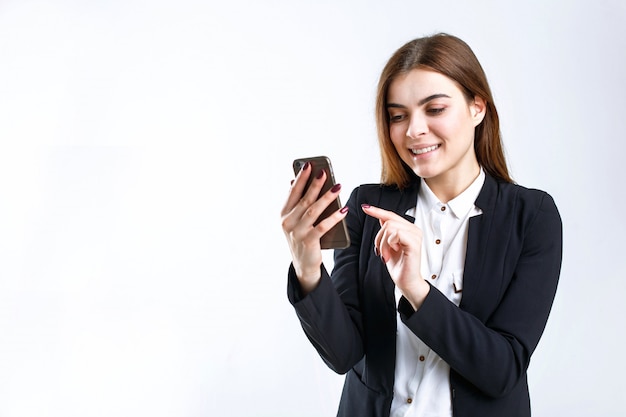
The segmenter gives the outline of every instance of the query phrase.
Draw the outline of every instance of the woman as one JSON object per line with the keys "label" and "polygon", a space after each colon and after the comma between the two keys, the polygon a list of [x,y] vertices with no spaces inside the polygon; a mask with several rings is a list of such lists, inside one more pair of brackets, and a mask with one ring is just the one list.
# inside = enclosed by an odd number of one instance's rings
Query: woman
{"label": "woman", "polygon": [[[454,36],[440,34],[408,42],[391,57],[380,78],[376,109],[382,161],[382,184],[360,186],[353,191],[346,206],[315,227],[313,221],[338,194],[339,186],[318,197],[325,174],[316,177],[307,192],[302,191],[312,168],[306,165],[296,177],[281,215],[293,260],[289,273],[288,294],[307,336],[331,369],[347,374],[339,408],[338,416],[508,416],[531,416],[526,373],[531,356],[543,332],[556,291],[562,256],[561,218],[550,195],[512,183],[503,153],[497,113],[485,74],[469,46]],[[319,238],[344,217],[350,233],[351,247],[335,251],[335,264],[331,277],[323,266]]]}

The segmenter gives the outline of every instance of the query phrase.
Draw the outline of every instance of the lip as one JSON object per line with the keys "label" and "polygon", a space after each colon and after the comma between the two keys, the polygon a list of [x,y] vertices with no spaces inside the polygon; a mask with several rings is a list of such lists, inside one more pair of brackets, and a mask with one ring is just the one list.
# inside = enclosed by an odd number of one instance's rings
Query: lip
{"label": "lip", "polygon": [[408,148],[408,150],[411,156],[415,157],[419,157],[423,156],[428,155],[437,150],[441,147],[441,144],[433,144],[431,145],[425,145],[415,146]]}

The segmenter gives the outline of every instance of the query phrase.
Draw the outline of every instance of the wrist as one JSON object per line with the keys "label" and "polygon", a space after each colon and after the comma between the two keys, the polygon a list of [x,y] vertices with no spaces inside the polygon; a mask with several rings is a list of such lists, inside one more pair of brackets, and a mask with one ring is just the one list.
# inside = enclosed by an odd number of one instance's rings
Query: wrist
{"label": "wrist", "polygon": [[294,268],[296,273],[297,278],[302,292],[302,295],[306,295],[312,291],[318,286],[321,279],[321,271],[319,267],[314,270],[309,270],[305,271],[298,268]]}
{"label": "wrist", "polygon": [[422,280],[420,281],[424,285],[420,285],[415,288],[409,289],[406,291],[402,291],[403,295],[410,304],[412,308],[416,311],[420,308],[427,296],[430,291],[430,285],[426,281]]}

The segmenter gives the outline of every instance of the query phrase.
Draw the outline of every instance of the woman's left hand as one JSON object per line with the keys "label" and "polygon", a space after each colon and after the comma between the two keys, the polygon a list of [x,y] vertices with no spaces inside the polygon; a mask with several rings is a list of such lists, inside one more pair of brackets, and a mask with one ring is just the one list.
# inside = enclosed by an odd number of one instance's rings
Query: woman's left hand
{"label": "woman's left hand", "polygon": [[398,288],[416,311],[420,306],[431,288],[421,275],[422,237],[421,229],[395,213],[379,208],[363,204],[362,208],[365,213],[379,220],[381,228],[374,240],[374,250],[386,265],[392,279]]}

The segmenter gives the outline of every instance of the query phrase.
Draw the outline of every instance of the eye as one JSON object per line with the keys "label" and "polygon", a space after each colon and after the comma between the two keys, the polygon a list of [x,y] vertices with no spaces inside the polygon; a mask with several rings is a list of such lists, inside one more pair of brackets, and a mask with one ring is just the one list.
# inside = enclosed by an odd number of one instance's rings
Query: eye
{"label": "eye", "polygon": [[429,108],[427,111],[428,114],[433,115],[437,115],[442,113],[445,111],[445,107],[435,107],[433,108]]}
{"label": "eye", "polygon": [[390,123],[395,123],[403,121],[406,117],[405,115],[401,114],[396,114],[394,115],[390,115],[389,119]]}

